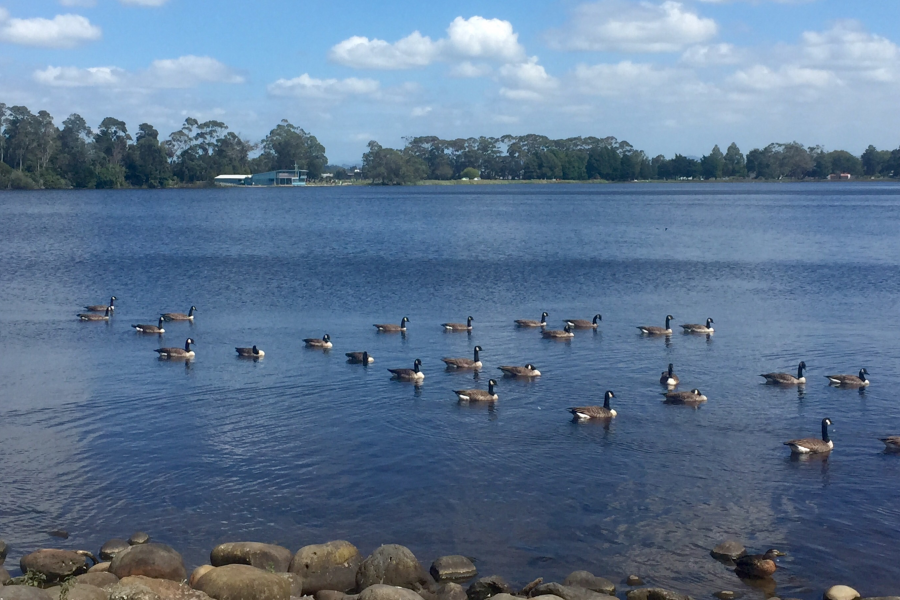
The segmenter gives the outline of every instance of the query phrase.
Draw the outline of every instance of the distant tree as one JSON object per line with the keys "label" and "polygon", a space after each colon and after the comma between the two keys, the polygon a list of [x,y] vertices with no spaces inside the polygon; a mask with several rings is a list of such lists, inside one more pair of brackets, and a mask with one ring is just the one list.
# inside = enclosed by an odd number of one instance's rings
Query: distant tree
{"label": "distant tree", "polygon": [[428,176],[428,167],[426,162],[411,152],[400,152],[394,149],[384,148],[375,141],[370,141],[368,145],[369,151],[363,155],[363,176],[375,183],[379,183],[383,185],[400,185],[414,183],[423,179]]}
{"label": "distant tree", "polygon": [[251,162],[251,167],[254,172],[263,172],[271,170],[292,169],[296,166],[302,170],[307,170],[309,179],[319,179],[327,162],[324,148],[315,137],[301,128],[295,126],[286,120],[282,120],[280,124],[268,134],[262,143],[263,153]]}
{"label": "distant tree", "polygon": [[71,114],[63,123],[63,127],[59,135],[59,144],[54,163],[58,174],[71,186],[77,188],[94,188],[96,183],[96,176],[92,159],[92,150],[94,133],[83,118],[77,114]]}
{"label": "distant tree", "polygon": [[171,171],[166,151],[163,145],[158,140],[158,131],[149,124],[145,123],[140,125],[135,144],[129,147],[125,161],[126,179],[130,185],[139,187],[158,188],[167,186],[171,175]]}
{"label": "distant tree", "polygon": [[867,176],[876,176],[882,174],[882,170],[884,166],[890,159],[891,154],[890,151],[880,151],[870,144],[861,157],[861,160],[864,173]]}
{"label": "distant tree", "polygon": [[848,173],[855,177],[863,176],[864,171],[861,159],[846,151],[840,150],[829,152],[833,173]]}
{"label": "distant tree", "polygon": [[725,163],[725,158],[718,145],[715,145],[709,155],[702,157],[701,162],[701,170],[702,176],[706,179],[721,179],[723,175]]}
{"label": "distant tree", "polygon": [[723,176],[728,177],[745,177],[747,174],[747,168],[744,155],[741,152],[739,148],[735,143],[731,143],[727,149],[724,157],[723,172]]}
{"label": "distant tree", "polygon": [[480,178],[480,174],[479,170],[473,167],[466,167],[461,173],[461,177],[467,179],[471,179]]}
{"label": "distant tree", "polygon": [[671,173],[676,178],[681,178],[690,179],[700,176],[701,170],[700,162],[695,159],[691,159],[677,153],[671,162]]}

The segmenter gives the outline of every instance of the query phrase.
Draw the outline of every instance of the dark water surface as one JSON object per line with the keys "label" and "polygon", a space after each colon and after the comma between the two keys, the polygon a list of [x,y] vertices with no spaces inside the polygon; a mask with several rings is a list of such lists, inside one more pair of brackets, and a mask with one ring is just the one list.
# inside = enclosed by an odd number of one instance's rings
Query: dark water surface
{"label": "dark water surface", "polygon": [[[900,318],[900,186],[896,185],[541,186],[9,193],[0,194],[0,534],[12,547],[9,564],[38,546],[98,549],[103,541],[142,529],[182,551],[189,566],[201,564],[216,543],[245,539],[299,546],[347,538],[367,553],[383,542],[408,545],[425,564],[443,553],[474,556],[483,575],[498,573],[519,584],[538,576],[551,580],[581,568],[619,580],[629,573],[701,597],[722,588],[760,595],[707,555],[709,547],[734,536],[756,552],[773,546],[788,553],[775,577],[778,595],[815,598],[827,584],[848,583],[867,596],[900,593],[900,456],[884,454],[878,436],[900,433]],[[497,406],[459,406],[451,390],[473,385],[473,375],[444,372],[440,356],[469,356],[476,343],[484,347],[481,388],[502,364],[534,363],[545,375],[534,382],[500,380]],[[158,340],[128,327],[197,305],[196,324],[167,324],[164,345],[196,339],[197,359],[189,365],[157,361]],[[511,326],[514,318],[537,318],[545,309],[552,323],[603,313],[601,328],[560,344]],[[826,415],[834,421],[835,452],[827,459],[791,460],[782,440],[817,435]],[[685,389],[699,387],[711,400],[699,410],[662,404],[658,376],[673,361]],[[668,312],[680,323],[716,319],[713,338],[675,334],[670,340],[641,338],[634,325],[661,323]],[[570,423],[567,406],[600,402],[605,389],[614,389],[619,417],[607,426]],[[794,370],[801,359],[810,366],[805,390],[762,386],[757,373]],[[74,313],[115,293],[119,299],[111,324],[80,323]],[[865,365],[874,383],[864,391],[828,388],[824,373],[855,373]],[[427,376],[422,388],[389,380],[386,367],[408,367],[419,356]],[[371,323],[398,321],[410,317],[408,336],[378,335]],[[328,332],[336,345],[330,354],[305,349],[301,340]],[[472,335],[442,333],[439,323],[476,317]],[[343,352],[367,349],[377,360],[369,369],[346,364]],[[239,360],[232,348],[256,343],[268,354],[259,362]],[[72,534],[66,542],[44,533],[62,527]]]}

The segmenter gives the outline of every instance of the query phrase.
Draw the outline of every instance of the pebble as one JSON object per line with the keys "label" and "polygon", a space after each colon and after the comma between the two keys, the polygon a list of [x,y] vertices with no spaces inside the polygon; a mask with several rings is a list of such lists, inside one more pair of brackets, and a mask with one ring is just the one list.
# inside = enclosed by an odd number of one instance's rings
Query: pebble
{"label": "pebble", "polygon": [[150,537],[147,533],[143,532],[134,532],[127,541],[131,546],[136,545],[146,544],[150,541]]}
{"label": "pebble", "polygon": [[629,575],[626,580],[626,584],[633,587],[638,586],[644,585],[644,581],[640,577],[636,575]]}
{"label": "pebble", "polygon": [[473,578],[477,575],[477,569],[471,560],[465,556],[457,555],[451,555],[438,558],[432,563],[430,572],[436,581],[462,581]]}

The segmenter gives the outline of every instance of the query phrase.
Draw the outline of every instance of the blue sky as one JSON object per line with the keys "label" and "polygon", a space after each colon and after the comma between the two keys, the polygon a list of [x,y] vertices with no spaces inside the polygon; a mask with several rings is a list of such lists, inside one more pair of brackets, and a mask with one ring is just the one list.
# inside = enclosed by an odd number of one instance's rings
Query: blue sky
{"label": "blue sky", "polygon": [[430,3],[390,0],[376,3],[348,0],[323,3],[281,0],[0,0],[0,102],[48,110],[59,122],[75,111],[95,125],[107,115],[124,119],[132,130],[146,120],[166,136],[189,117],[221,120],[245,138],[256,141],[284,118],[318,136],[333,163],[357,163],[370,138],[390,146],[402,146],[404,136],[435,135],[447,138],[533,133],[555,137],[612,135],[652,154],[702,154],[735,141],[745,151],[768,143],[792,141],[861,153],[869,143],[888,150],[900,146],[897,101],[900,96],[900,9],[895,0],[844,1],[830,0],[533,0]]}

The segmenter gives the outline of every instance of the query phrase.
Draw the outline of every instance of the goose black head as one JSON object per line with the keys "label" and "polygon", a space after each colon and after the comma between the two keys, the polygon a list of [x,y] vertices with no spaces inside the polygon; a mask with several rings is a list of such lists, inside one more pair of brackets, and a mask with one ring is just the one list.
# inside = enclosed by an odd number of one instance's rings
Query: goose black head
{"label": "goose black head", "polygon": [[567,323],[564,328],[564,330],[566,333],[570,333],[571,331],[571,326]]}
{"label": "goose black head", "polygon": [[706,323],[707,327],[708,327],[715,322],[714,321],[712,318],[708,318],[706,321]]}
{"label": "goose black head", "polygon": [[253,345],[251,349],[252,353],[255,354],[259,354],[259,351],[256,345]]}
{"label": "goose black head", "polygon": [[472,316],[468,316],[467,321],[468,325],[471,325],[472,321],[474,320]]}
{"label": "goose black head", "polygon": [[483,350],[481,346],[479,345],[478,345],[474,347],[474,350],[479,352]]}
{"label": "goose black head", "polygon": [[198,310],[196,306],[191,306],[191,309],[190,310],[194,311]]}
{"label": "goose black head", "polygon": [[111,296],[111,303],[117,300],[117,297],[115,296]]}
{"label": "goose black head", "polygon": [[824,418],[822,422],[823,427],[831,426],[833,424],[830,418]]}
{"label": "goose black head", "polygon": [[491,378],[488,382],[488,392],[491,394],[495,393],[494,392],[494,388],[497,384],[496,380],[492,379]]}
{"label": "goose black head", "polygon": [[807,367],[806,363],[803,361],[801,361],[798,366],[801,369],[805,370]]}
{"label": "goose black head", "polygon": [[595,325],[598,321],[602,321],[602,317],[600,314],[596,314],[593,318],[593,323],[595,323]]}
{"label": "goose black head", "polygon": [[403,317],[401,321],[401,325],[409,322],[409,319],[407,317]]}
{"label": "goose black head", "polygon": [[330,335],[326,333],[323,337],[323,341],[328,342],[331,340]]}
{"label": "goose black head", "polygon": [[535,366],[530,363],[529,363],[525,365],[525,368],[531,370],[535,370]]}
{"label": "goose black head", "polygon": [[193,344],[195,344],[194,340],[192,338],[188,338],[185,343],[185,348],[186,350],[190,350],[190,346]]}
{"label": "goose black head", "polygon": [[610,390],[609,390],[605,392],[605,399],[608,400],[614,397],[615,397],[614,392]]}
{"label": "goose black head", "polygon": [[420,359],[416,358],[414,362],[414,366],[418,367],[422,364]]}
{"label": "goose black head", "polygon": [[859,373],[859,374],[860,379],[865,379],[865,376],[869,374],[869,373],[866,368],[862,368]]}
{"label": "goose black head", "polygon": [[701,394],[700,390],[695,388],[696,389],[691,390],[691,393],[695,395],[701,395]]}
{"label": "goose black head", "polygon": [[549,316],[549,314],[545,311],[546,312],[542,312],[542,318],[545,318]]}

